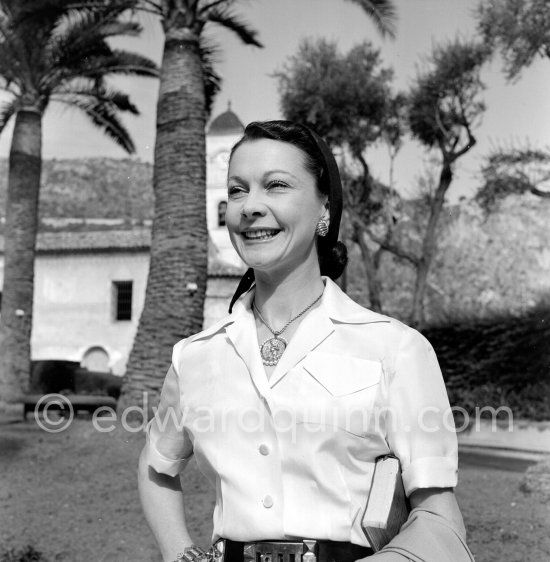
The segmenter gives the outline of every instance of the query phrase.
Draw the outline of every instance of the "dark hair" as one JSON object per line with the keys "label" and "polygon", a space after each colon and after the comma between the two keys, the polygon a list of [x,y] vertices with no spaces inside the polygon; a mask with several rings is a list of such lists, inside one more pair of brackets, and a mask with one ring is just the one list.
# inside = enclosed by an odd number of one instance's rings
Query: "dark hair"
{"label": "dark hair", "polygon": [[246,127],[243,136],[233,147],[230,154],[230,160],[238,147],[247,142],[262,139],[276,140],[292,144],[302,151],[306,168],[316,180],[317,186],[321,194],[327,195],[329,203],[330,217],[329,231],[326,237],[317,237],[317,250],[321,274],[329,277],[334,280],[341,276],[348,262],[346,246],[338,240],[338,236],[342,207],[342,191],[338,169],[332,153],[327,145],[319,136],[306,126],[291,121],[275,120],[276,121],[252,122]]}

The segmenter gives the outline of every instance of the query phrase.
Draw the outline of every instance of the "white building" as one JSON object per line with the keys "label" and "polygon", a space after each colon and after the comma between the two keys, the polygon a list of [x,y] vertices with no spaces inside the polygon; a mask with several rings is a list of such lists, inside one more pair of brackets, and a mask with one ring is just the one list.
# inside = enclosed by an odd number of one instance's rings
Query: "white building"
{"label": "white building", "polygon": [[[109,370],[116,374],[123,375],[143,305],[149,264],[150,232],[148,228],[130,230],[104,230],[49,232],[39,234],[35,266],[34,313],[31,346],[33,360],[60,359],[76,361],[93,370]],[[244,266],[231,245],[225,226],[225,207],[227,203],[226,173],[230,148],[243,133],[243,125],[235,114],[229,109],[212,121],[207,134],[207,218],[210,240],[208,261],[209,269],[204,325],[208,326],[224,315]],[[0,238],[0,288],[3,284],[3,239]]]}

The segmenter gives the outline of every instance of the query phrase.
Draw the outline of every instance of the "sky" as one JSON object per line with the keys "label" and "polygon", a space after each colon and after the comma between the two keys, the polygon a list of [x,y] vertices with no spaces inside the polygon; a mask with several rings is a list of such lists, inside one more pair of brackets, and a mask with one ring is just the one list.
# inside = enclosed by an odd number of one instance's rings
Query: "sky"
{"label": "sky", "polygon": [[[215,25],[207,32],[220,46],[217,68],[223,79],[222,89],[215,102],[212,118],[226,110],[229,104],[243,122],[281,118],[276,80],[272,76],[298,48],[300,41],[306,38],[324,37],[336,41],[342,52],[367,39],[380,48],[384,64],[395,68],[395,88],[406,90],[434,45],[457,36],[465,38],[475,37],[474,10],[478,0],[395,0],[399,18],[396,40],[382,39],[370,20],[354,2],[342,0],[243,0],[236,5],[239,13],[257,32],[264,49],[244,46],[231,34]],[[499,146],[518,146],[526,143],[541,148],[550,146],[550,60],[538,60],[524,72],[515,84],[507,84],[503,76],[501,62],[496,58],[482,74],[487,88],[483,96],[487,106],[482,122],[474,132],[478,143],[460,162],[450,198],[472,195],[480,182],[478,171],[489,151]],[[44,120],[43,154],[45,158],[68,158],[106,156],[125,158],[127,154],[99,131],[95,130],[78,111],[52,105]],[[124,120],[135,141],[137,152],[134,157],[146,161],[153,160],[156,103],[158,87],[157,80],[125,78],[117,81],[118,86],[128,92],[142,114],[138,117],[125,116]],[[404,194],[414,195],[419,176],[426,172],[429,155],[416,142],[408,140],[397,158],[395,173],[396,187]],[[139,39],[124,40],[123,46],[146,54],[161,63],[163,31],[152,16],[143,17],[144,32]],[[366,155],[372,170],[383,181],[388,181],[389,163],[384,150],[376,150]],[[12,127],[7,127],[0,137],[0,156],[8,156]]]}

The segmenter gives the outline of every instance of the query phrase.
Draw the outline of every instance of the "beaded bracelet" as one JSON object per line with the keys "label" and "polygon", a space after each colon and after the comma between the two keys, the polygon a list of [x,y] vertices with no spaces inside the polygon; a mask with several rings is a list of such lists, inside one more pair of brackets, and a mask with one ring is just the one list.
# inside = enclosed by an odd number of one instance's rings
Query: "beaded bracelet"
{"label": "beaded bracelet", "polygon": [[177,554],[176,559],[172,562],[215,562],[221,557],[222,553],[213,545],[206,551],[195,545],[188,547],[186,547],[183,552]]}

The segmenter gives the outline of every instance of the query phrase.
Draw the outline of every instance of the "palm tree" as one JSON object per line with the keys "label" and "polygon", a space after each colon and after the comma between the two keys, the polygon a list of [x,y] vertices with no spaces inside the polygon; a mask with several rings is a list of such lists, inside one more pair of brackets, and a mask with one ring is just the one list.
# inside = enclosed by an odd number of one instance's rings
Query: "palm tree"
{"label": "palm tree", "polygon": [[41,169],[42,118],[51,101],[81,109],[93,123],[128,152],[134,152],[132,140],[119,118],[120,112],[139,113],[128,96],[106,84],[108,77],[119,75],[158,76],[156,64],[147,58],[130,52],[111,48],[109,38],[117,36],[136,36],[141,30],[137,23],[122,20],[123,10],[107,3],[102,7],[73,9],[68,0],[0,0],[0,87],[11,95],[0,109],[0,133],[11,118],[15,120],[9,160],[8,192],[6,210],[4,266],[5,271],[0,326],[0,381],[3,401],[17,401],[29,378],[35,245],[38,221],[38,205]]}
{"label": "palm tree", "polygon": [[[254,30],[232,10],[238,0],[134,0],[135,7],[155,13],[161,17],[165,38],[157,112],[154,178],[155,203],[150,264],[144,307],[128,363],[120,407],[130,404],[143,404],[146,392],[151,406],[158,394],[174,342],[201,330],[207,278],[207,249],[208,237],[206,219],[205,136],[208,102],[216,91],[216,77],[211,65],[203,65],[211,58],[204,56],[203,31],[211,24],[217,24],[233,32],[244,44],[261,47]],[[351,0],[358,4],[372,19],[383,34],[393,35],[395,9],[392,0]]]}

